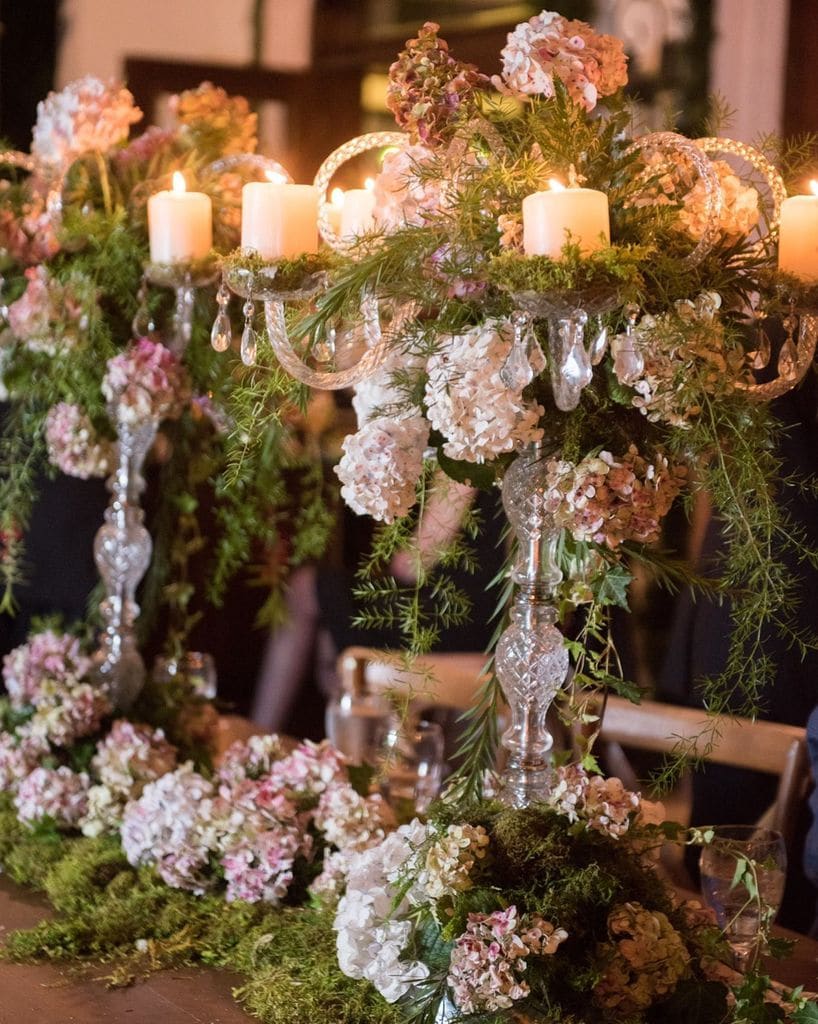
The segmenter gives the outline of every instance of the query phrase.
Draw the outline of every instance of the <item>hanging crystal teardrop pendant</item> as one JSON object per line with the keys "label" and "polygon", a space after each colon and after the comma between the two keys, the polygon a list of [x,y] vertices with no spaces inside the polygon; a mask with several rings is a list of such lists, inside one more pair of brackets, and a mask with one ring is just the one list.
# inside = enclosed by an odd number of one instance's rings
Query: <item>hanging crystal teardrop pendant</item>
{"label": "hanging crystal teardrop pendant", "polygon": [[247,366],[251,366],[255,364],[257,353],[257,336],[253,326],[253,321],[255,310],[254,304],[250,299],[244,303],[243,312],[245,319],[244,327],[242,332],[240,346],[240,355],[243,363]]}
{"label": "hanging crystal teardrop pendant", "polygon": [[222,281],[217,292],[216,299],[218,310],[211,332],[211,345],[216,352],[224,352],[229,348],[232,342],[232,326],[228,311],[231,293],[225,282]]}
{"label": "hanging crystal teardrop pendant", "polygon": [[797,373],[798,354],[794,339],[794,333],[798,326],[798,321],[793,307],[791,307],[788,315],[783,318],[782,325],[786,333],[786,338],[781,347],[778,358],[778,372],[780,377],[787,381],[795,380]]}
{"label": "hanging crystal teardrop pendant", "polygon": [[576,408],[579,403],[582,390],[592,380],[592,370],[584,341],[584,333],[588,318],[584,310],[574,310],[569,316],[549,319],[549,363],[555,403],[560,410],[568,412]]}
{"label": "hanging crystal teardrop pendant", "polygon": [[148,301],[148,285],[147,278],[143,275],[137,295],[137,309],[132,322],[133,333],[135,338],[149,337],[155,333],[156,327],[149,310]]}
{"label": "hanging crystal teardrop pendant", "polygon": [[530,364],[527,351],[526,336],[530,326],[530,319],[526,314],[518,311],[512,314],[511,321],[513,332],[512,344],[507,357],[500,371],[500,378],[503,384],[512,391],[521,391],[533,380],[534,372]]}
{"label": "hanging crystal teardrop pendant", "polygon": [[603,359],[607,349],[608,335],[608,328],[604,323],[601,316],[596,316],[596,332],[589,351],[590,359],[592,365],[598,365]]}
{"label": "hanging crystal teardrop pendant", "polygon": [[312,350],[313,356],[317,363],[325,366],[333,363],[336,355],[336,329],[331,326],[327,328],[326,332],[314,345]]}
{"label": "hanging crystal teardrop pendant", "polygon": [[644,370],[644,358],[638,347],[636,335],[636,323],[639,310],[635,304],[630,304],[625,307],[626,325],[625,333],[617,335],[612,341],[611,350],[614,357],[614,371],[617,378],[622,384],[631,384],[640,378]]}

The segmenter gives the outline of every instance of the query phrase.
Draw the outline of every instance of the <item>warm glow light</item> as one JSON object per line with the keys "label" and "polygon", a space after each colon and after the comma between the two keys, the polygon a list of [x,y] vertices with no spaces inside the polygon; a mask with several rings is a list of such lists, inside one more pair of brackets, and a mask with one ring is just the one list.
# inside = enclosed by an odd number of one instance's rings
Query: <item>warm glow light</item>
{"label": "warm glow light", "polygon": [[374,191],[375,184],[375,180],[371,177],[367,177],[364,184],[364,187],[366,190],[371,192]]}
{"label": "warm glow light", "polygon": [[186,185],[184,176],[180,171],[175,171],[173,174],[173,191],[176,193],[184,193],[186,190]]}
{"label": "warm glow light", "polygon": [[810,189],[813,195],[818,196],[818,181],[814,180],[810,180]]}
{"label": "warm glow light", "polygon": [[279,185],[283,185],[287,183],[287,179],[286,176],[276,171],[269,170],[265,172],[266,174],[267,180],[271,183]]}
{"label": "warm glow light", "polygon": [[332,189],[331,198],[331,204],[334,209],[341,210],[344,205],[344,191],[339,187],[337,187]]}
{"label": "warm glow light", "polygon": [[555,191],[564,191],[566,187],[557,179],[553,178],[549,180],[549,186],[550,190]]}

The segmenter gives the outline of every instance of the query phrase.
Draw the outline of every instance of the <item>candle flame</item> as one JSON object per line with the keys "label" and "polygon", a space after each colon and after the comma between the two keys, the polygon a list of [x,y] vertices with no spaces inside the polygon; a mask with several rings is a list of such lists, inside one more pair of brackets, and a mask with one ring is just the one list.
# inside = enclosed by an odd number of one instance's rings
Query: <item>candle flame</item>
{"label": "candle flame", "polygon": [[331,198],[331,204],[334,209],[339,210],[343,209],[344,203],[344,191],[339,187],[337,187],[332,189]]}
{"label": "candle flame", "polygon": [[555,178],[551,178],[548,183],[550,190],[555,191],[564,191],[566,187],[562,182]]}
{"label": "candle flame", "polygon": [[374,191],[375,185],[375,179],[371,177],[366,177],[364,184],[364,188],[370,192]]}
{"label": "candle flame", "polygon": [[287,180],[286,176],[276,171],[269,170],[265,172],[267,180],[271,183],[279,185],[286,184]]}
{"label": "candle flame", "polygon": [[186,190],[186,184],[184,176],[181,172],[175,171],[173,174],[173,192],[178,193],[184,193]]}
{"label": "candle flame", "polygon": [[809,187],[813,195],[818,196],[818,181],[814,179],[810,181]]}

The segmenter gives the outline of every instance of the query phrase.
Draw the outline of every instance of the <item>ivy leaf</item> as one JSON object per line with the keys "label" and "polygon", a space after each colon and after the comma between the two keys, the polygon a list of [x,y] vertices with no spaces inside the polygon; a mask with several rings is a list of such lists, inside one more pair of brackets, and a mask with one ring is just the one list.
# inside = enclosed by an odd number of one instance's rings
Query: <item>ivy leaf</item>
{"label": "ivy leaf", "polygon": [[438,448],[437,457],[439,466],[447,476],[456,481],[487,491],[492,489],[495,481],[495,474],[493,466],[489,464],[481,464],[452,459],[443,453],[442,448]]}
{"label": "ivy leaf", "polygon": [[771,936],[767,939],[767,953],[772,957],[776,959],[785,959],[791,955],[793,948],[795,944],[795,940]]}
{"label": "ivy leaf", "polygon": [[790,1018],[793,1024],[818,1024],[818,1004],[814,1001],[808,1000],[803,1002],[790,1012]]}
{"label": "ivy leaf", "polygon": [[689,979],[679,984],[670,998],[654,1007],[648,1019],[652,1022],[667,1024],[718,1024],[725,1019],[727,1012],[727,994],[723,985],[717,982],[703,982],[693,979]]}
{"label": "ivy leaf", "polygon": [[595,579],[591,584],[595,599],[601,604],[618,606],[628,611],[628,588],[633,578],[630,572],[621,564],[616,564],[608,567],[605,573]]}

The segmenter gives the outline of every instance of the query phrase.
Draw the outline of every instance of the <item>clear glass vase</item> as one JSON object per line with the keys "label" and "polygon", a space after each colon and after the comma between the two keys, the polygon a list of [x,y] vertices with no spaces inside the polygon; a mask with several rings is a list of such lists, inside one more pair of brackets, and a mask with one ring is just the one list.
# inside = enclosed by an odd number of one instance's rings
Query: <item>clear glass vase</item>
{"label": "clear glass vase", "polygon": [[152,552],[152,538],[143,523],[144,515],[140,502],[145,483],[142,474],[143,464],[157,433],[158,421],[151,419],[134,422],[129,410],[114,400],[109,407],[109,414],[116,426],[118,437],[116,469],[107,482],[111,497],[104,515],[104,523],[97,532],[94,543],[94,558],[105,588],[105,597],[99,606],[104,625],[94,659],[97,682],[105,687],[116,711],[127,711],[133,704],[145,682],[145,666],[137,647],[135,625],[140,610],[135,599],[136,588],[148,569]]}

